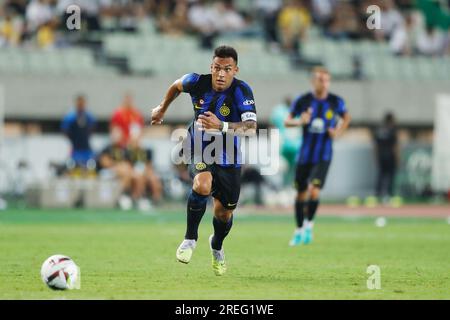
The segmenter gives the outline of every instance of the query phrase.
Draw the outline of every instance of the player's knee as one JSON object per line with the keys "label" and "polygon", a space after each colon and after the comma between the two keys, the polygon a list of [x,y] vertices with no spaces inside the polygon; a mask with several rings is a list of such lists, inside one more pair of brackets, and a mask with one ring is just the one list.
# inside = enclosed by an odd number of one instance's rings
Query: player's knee
{"label": "player's knee", "polygon": [[223,222],[227,222],[231,219],[233,211],[232,210],[228,210],[224,208],[221,210],[216,210],[215,213],[215,217],[219,220]]}
{"label": "player's knee", "polygon": [[209,195],[211,191],[211,187],[212,183],[211,179],[207,177],[203,177],[197,176],[194,179],[193,190],[197,193],[203,195]]}
{"label": "player's knee", "polygon": [[310,191],[310,196],[312,200],[316,200],[319,199],[320,195],[321,188],[318,186],[312,185]]}

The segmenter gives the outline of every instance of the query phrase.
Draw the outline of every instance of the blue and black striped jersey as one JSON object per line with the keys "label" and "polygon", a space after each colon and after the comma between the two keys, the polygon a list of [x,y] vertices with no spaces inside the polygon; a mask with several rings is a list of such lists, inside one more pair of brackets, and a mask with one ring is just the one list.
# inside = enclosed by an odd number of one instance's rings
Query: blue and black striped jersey
{"label": "blue and black striped jersey", "polygon": [[[186,74],[182,79],[183,91],[190,94],[195,113],[194,124],[199,115],[208,111],[213,113],[222,121],[228,122],[257,121],[255,102],[252,91],[249,85],[243,81],[235,78],[229,88],[221,92],[215,91],[212,87],[212,74],[201,75],[194,73]],[[241,166],[242,160],[240,146],[240,140],[239,136],[227,137],[224,136],[224,140],[223,149],[220,155],[216,157],[215,163],[221,166],[237,168]],[[195,135],[202,134],[202,151],[218,136],[195,130],[194,125],[191,125],[189,129],[191,137],[191,147],[195,139]],[[233,142],[232,148],[226,145]],[[194,153],[194,147],[190,150]]]}
{"label": "blue and black striped jersey", "polygon": [[293,102],[291,108],[290,113],[292,117],[297,117],[310,108],[312,109],[312,115],[310,123],[303,127],[303,141],[296,161],[300,164],[315,164],[322,161],[331,161],[332,157],[332,140],[328,133],[328,128],[335,128],[337,124],[338,118],[343,116],[347,112],[344,100],[339,96],[329,93],[326,99],[321,100],[316,98],[312,92],[310,92],[296,98]]}

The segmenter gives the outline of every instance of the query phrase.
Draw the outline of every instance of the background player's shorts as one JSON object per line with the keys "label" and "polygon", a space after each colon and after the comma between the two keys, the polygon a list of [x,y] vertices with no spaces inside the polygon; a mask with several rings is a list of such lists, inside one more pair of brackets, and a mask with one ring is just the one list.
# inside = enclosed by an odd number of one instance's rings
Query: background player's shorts
{"label": "background player's shorts", "polygon": [[330,163],[329,161],[323,161],[316,164],[302,164],[297,165],[295,183],[296,187],[298,191],[305,191],[310,183],[316,187],[323,188],[325,183],[328,170]]}
{"label": "background player's shorts", "polygon": [[224,207],[229,210],[234,210],[236,207],[239,199],[241,180],[241,168],[227,167],[223,167],[215,164],[209,165],[201,162],[199,163],[194,163],[189,165],[189,171],[192,179],[198,174],[202,172],[210,172],[213,178],[211,195],[215,198],[219,200]]}

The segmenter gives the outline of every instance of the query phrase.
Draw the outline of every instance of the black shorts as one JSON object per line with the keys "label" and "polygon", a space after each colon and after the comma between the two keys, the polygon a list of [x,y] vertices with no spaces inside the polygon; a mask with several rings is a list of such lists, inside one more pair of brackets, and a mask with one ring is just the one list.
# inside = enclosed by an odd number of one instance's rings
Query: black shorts
{"label": "black shorts", "polygon": [[295,186],[298,191],[303,191],[307,190],[308,184],[312,184],[314,186],[319,188],[323,188],[324,184],[325,184],[326,178],[330,163],[329,161],[323,161],[316,164],[301,164],[297,165],[295,181]]}
{"label": "black shorts", "polygon": [[227,167],[223,167],[216,164],[208,165],[204,163],[194,163],[189,165],[189,171],[192,179],[198,174],[202,172],[209,172],[213,175],[211,195],[216,199],[219,200],[224,207],[229,210],[234,210],[236,207],[239,199],[241,182],[241,168]]}

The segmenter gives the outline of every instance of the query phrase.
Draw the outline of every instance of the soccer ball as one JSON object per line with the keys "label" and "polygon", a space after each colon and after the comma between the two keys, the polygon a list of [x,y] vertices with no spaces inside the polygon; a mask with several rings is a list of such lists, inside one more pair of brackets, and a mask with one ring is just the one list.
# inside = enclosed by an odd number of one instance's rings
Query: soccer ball
{"label": "soccer ball", "polygon": [[44,262],[41,268],[41,277],[44,283],[50,288],[54,290],[79,289],[80,285],[80,272],[79,268],[71,258],[67,256],[58,254],[50,257]]}

